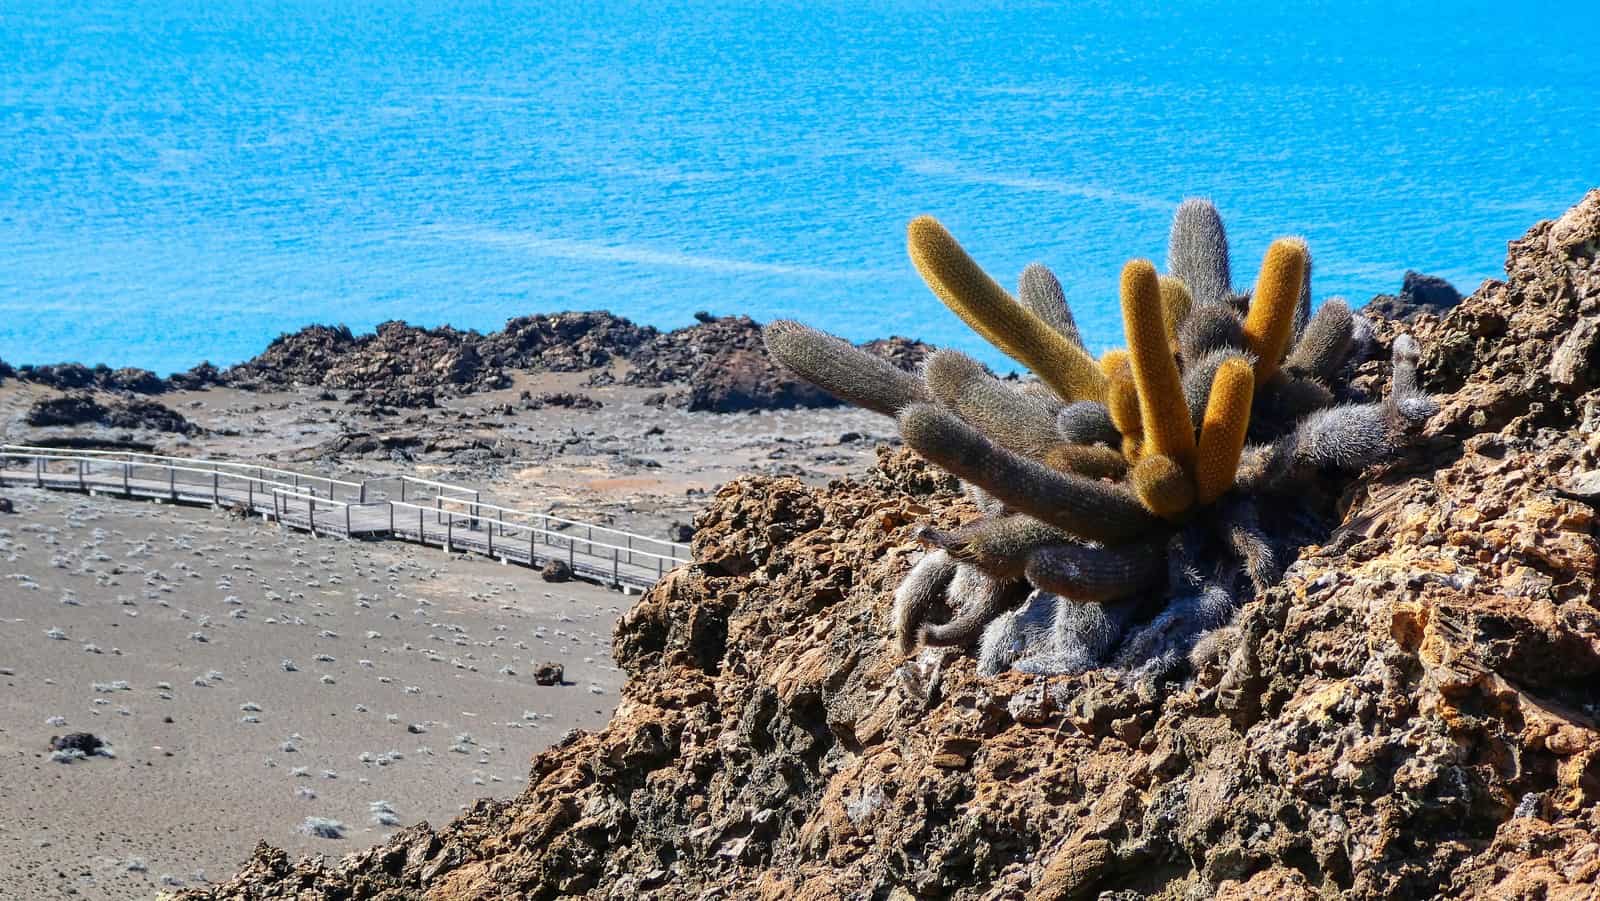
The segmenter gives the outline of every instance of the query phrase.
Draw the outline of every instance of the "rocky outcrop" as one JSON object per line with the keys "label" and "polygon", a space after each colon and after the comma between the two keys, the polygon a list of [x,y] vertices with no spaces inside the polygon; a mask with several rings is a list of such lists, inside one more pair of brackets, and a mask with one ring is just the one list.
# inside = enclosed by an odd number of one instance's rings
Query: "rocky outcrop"
{"label": "rocky outcrop", "polygon": [[1410,323],[1421,313],[1442,314],[1457,305],[1462,299],[1461,295],[1447,280],[1408,269],[1404,276],[1400,295],[1378,295],[1365,305],[1364,310],[1381,317]]}
{"label": "rocky outcrop", "polygon": [[381,323],[373,334],[356,336],[346,327],[312,326],[276,339],[260,356],[223,372],[221,381],[241,387],[272,389],[317,386],[371,392],[373,402],[389,405],[430,405],[435,390],[468,393],[509,387],[511,370],[575,371],[602,366],[631,351],[657,333],[603,311],[522,317],[510,320],[504,330],[487,335],[445,327],[428,330],[397,321]]}
{"label": "rocky outcrop", "polygon": [[[665,401],[688,410],[724,413],[752,410],[828,407],[841,405],[838,399],[788,372],[768,356],[759,325],[747,316],[715,317],[699,312],[697,325],[675,330],[645,343],[629,357],[632,367],[625,379],[626,384],[656,387],[687,385],[687,390],[665,396]],[[906,369],[915,368],[933,349],[926,344],[897,337],[874,341],[862,346]]]}
{"label": "rocky outcrop", "polygon": [[1281,583],[1240,611],[1238,649],[1214,667],[1162,685],[1131,684],[1104,670],[1073,677],[979,679],[968,655],[931,650],[902,661],[886,642],[892,589],[915,555],[909,533],[917,521],[952,522],[972,514],[948,478],[887,450],[865,478],[815,489],[791,479],[746,479],[724,487],[696,524],[694,563],[670,573],[618,625],[613,650],[630,677],[612,723],[596,733],[573,733],[533,760],[528,789],[514,800],[482,801],[437,831],[421,824],[341,860],[293,860],[264,844],[235,878],[193,894],[211,898],[747,897],[846,898],[1114,897],[1591,898],[1600,874],[1600,592],[1599,478],[1600,190],[1558,220],[1542,223],[1510,247],[1506,282],[1490,282],[1444,317],[1422,312],[1413,324],[1444,407],[1410,455],[1349,484],[1327,540],[1305,549]]}
{"label": "rocky outcrop", "polygon": [[75,362],[37,366],[26,365],[17,369],[14,374],[20,380],[60,390],[75,390],[94,389],[127,393],[156,394],[167,390],[167,383],[150,371],[131,367],[114,369],[102,364],[91,368]]}
{"label": "rocky outcrop", "polygon": [[591,311],[520,317],[509,321],[503,331],[486,336],[479,350],[481,357],[491,365],[512,369],[569,372],[599,368],[625,357],[656,336],[658,330],[603,311]]}
{"label": "rocky outcrop", "polygon": [[25,424],[36,427],[97,425],[109,428],[140,429],[189,435],[198,433],[201,429],[179,413],[159,403],[143,399],[114,399],[104,403],[87,393],[74,393],[40,400],[33,403],[24,416]]}

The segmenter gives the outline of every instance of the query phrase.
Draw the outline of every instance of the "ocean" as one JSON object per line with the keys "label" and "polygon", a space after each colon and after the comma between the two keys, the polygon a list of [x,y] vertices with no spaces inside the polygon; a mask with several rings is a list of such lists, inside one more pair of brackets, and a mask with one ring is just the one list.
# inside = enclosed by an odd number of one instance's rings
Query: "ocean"
{"label": "ocean", "polygon": [[1003,284],[1034,260],[1056,270],[1091,345],[1121,343],[1115,281],[1123,261],[1141,255],[1162,262],[1170,210],[1186,195],[1214,198],[1234,236],[1236,280],[1248,284],[1267,242],[1281,234],[1305,234],[1313,248],[1318,298],[1394,292],[1408,267],[1446,277],[1465,293],[1500,271],[1507,241],[1577,201],[1600,177],[1600,20],[1567,3],[1295,4],[1257,2],[1018,4],[937,3],[409,2],[324,0],[0,2],[0,357],[13,364],[76,361],[168,371],[245,360],[278,334],[320,321],[365,330],[386,319],[492,330],[516,314],[602,308],[666,329],[691,323],[694,312],[797,318],[856,340],[898,334],[977,351],[983,347],[921,284],[904,253],[904,224],[920,213],[935,214]]}

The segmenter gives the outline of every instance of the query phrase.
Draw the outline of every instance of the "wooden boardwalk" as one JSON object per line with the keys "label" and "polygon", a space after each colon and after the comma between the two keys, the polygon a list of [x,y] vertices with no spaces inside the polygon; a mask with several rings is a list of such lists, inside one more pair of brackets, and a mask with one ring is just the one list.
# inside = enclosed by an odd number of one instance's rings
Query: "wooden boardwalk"
{"label": "wooden boardwalk", "polygon": [[667,571],[690,560],[687,546],[600,525],[486,503],[477,489],[407,476],[355,482],[242,462],[181,458],[142,454],[0,445],[0,485],[19,485],[178,504],[229,507],[311,534],[366,540],[400,540],[542,569],[555,559],[566,563],[577,577],[618,588],[649,588]]}

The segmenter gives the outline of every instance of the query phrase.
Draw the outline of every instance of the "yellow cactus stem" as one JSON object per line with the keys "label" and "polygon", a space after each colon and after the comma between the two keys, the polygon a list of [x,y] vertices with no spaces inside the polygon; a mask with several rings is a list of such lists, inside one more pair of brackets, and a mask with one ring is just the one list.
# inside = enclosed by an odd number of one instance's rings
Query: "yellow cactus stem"
{"label": "yellow cactus stem", "polygon": [[1304,241],[1295,237],[1275,240],[1268,248],[1251,300],[1244,326],[1245,347],[1256,355],[1255,382],[1258,387],[1275,374],[1286,353],[1293,328],[1296,308],[1302,291],[1308,256]]}
{"label": "yellow cactus stem", "polygon": [[1213,502],[1228,490],[1234,483],[1246,437],[1255,384],[1251,364],[1244,357],[1233,357],[1223,362],[1214,376],[1200,434],[1195,481],[1198,503],[1202,505]]}
{"label": "yellow cactus stem", "polygon": [[1140,461],[1130,472],[1130,480],[1135,494],[1145,508],[1157,515],[1170,520],[1178,519],[1194,506],[1196,498],[1195,484],[1188,472],[1172,458],[1157,454],[1151,454]]}
{"label": "yellow cactus stem", "polygon": [[1181,279],[1174,275],[1162,274],[1159,278],[1163,316],[1169,342],[1175,351],[1179,327],[1188,316],[1193,304],[1192,295]]}
{"label": "yellow cactus stem", "polygon": [[1170,458],[1187,471],[1192,471],[1196,450],[1194,429],[1185,401],[1179,373],[1165,326],[1159,280],[1154,266],[1148,260],[1133,260],[1122,271],[1121,292],[1124,324],[1143,426],[1144,453]]}
{"label": "yellow cactus stem", "polygon": [[1108,379],[1107,406],[1114,425],[1125,439],[1142,439],[1143,433],[1137,389],[1134,383],[1130,357],[1125,349],[1106,352],[1101,361],[1101,365]]}
{"label": "yellow cactus stem", "polygon": [[1070,472],[1094,478],[1120,479],[1126,474],[1128,465],[1127,460],[1122,453],[1107,447],[1096,445],[1062,443],[1051,447],[1043,456],[1044,463],[1057,471]]}
{"label": "yellow cactus stem", "polygon": [[983,338],[1039,376],[1067,402],[1105,399],[1106,379],[1087,352],[1071,342],[1020,303],[983,271],[940,223],[927,215],[913,220],[908,227],[908,250],[912,261],[935,295]]}

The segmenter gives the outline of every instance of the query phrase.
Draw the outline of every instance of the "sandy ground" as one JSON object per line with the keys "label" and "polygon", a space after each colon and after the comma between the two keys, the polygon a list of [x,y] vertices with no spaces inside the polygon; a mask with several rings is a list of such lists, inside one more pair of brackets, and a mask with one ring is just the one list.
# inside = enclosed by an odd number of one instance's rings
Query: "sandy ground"
{"label": "sandy ground", "polygon": [[[528,758],[572,728],[596,728],[608,720],[622,679],[609,656],[609,633],[630,597],[581,583],[546,584],[531,570],[397,544],[317,539],[213,511],[7,488],[18,514],[0,517],[0,861],[0,897],[134,898],[235,870],[260,837],[297,851],[339,854],[376,842],[397,825],[445,821],[476,797],[514,795],[523,786]],[[54,763],[48,750],[51,736],[81,729],[110,742],[116,756]],[[339,821],[346,826],[343,839],[317,838],[299,831],[309,816]],[[568,685],[537,687],[533,668],[546,660],[564,664]],[[392,822],[378,822],[376,803],[392,811]]]}
{"label": "sandy ground", "polygon": [[[573,728],[598,728],[609,719],[623,678],[609,656],[613,623],[635,598],[582,583],[547,584],[535,571],[398,543],[317,539],[214,511],[7,487],[18,511],[0,523],[0,898],[131,898],[233,872],[261,838],[296,852],[342,854],[377,842],[399,825],[445,822],[475,798],[512,796],[521,790],[529,757]],[[654,389],[584,385],[586,374],[521,375],[511,390],[441,401],[441,407],[385,414],[314,389],[269,394],[217,389],[155,396],[207,430],[197,437],[96,427],[30,429],[22,419],[32,402],[60,392],[11,380],[0,385],[0,442],[30,443],[71,437],[142,442],[161,454],[271,460],[290,468],[356,478],[409,474],[481,486],[488,501],[580,518],[663,538],[692,519],[710,491],[750,471],[791,474],[818,482],[864,469],[893,423],[854,409],[726,415],[690,413],[646,403]],[[115,756],[56,763],[48,750],[52,735],[88,731],[109,742]],[[521,392],[576,392],[601,401],[600,409],[520,408]],[[353,434],[402,444],[404,452],[329,453]],[[537,687],[532,671],[545,660],[564,664],[568,685]],[[342,823],[340,839],[307,835],[308,817]]]}

